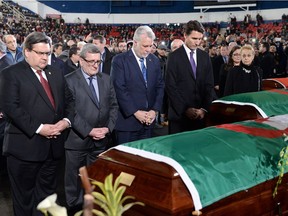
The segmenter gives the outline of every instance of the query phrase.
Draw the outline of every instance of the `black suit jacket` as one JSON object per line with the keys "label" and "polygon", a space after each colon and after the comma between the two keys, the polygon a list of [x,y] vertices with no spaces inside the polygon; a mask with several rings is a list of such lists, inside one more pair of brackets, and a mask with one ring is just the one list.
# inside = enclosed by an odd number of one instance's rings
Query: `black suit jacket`
{"label": "black suit jacket", "polygon": [[0,71],[7,67],[8,66],[13,64],[13,61],[6,55],[4,56],[0,59]]}
{"label": "black suit jacket", "polygon": [[197,49],[196,53],[197,57],[197,61],[196,80],[194,77],[191,65],[185,50],[183,46],[169,54],[167,63],[166,80],[165,84],[166,90],[169,100],[169,105],[168,116],[169,120],[180,120],[185,118],[185,112],[188,108],[192,107],[197,109],[202,108],[206,109],[208,111],[214,96],[215,96],[214,87],[213,73],[211,61],[209,55],[205,52],[199,49]]}
{"label": "black suit jacket", "polygon": [[105,48],[105,52],[106,54],[102,70],[103,73],[110,75],[111,70],[111,66],[112,60],[114,56],[114,54],[109,51],[108,48],[105,47],[104,50]]}
{"label": "black suit jacket", "polygon": [[89,136],[90,131],[94,128],[101,127],[108,127],[111,133],[114,128],[116,123],[118,110],[118,106],[115,91],[112,82],[107,74],[99,73],[97,76],[97,80],[99,91],[99,106],[94,102],[93,96],[89,87],[82,73],[81,68],[80,68],[75,71],[65,76],[69,87],[71,90],[75,99],[75,109],[76,113],[73,124],[73,130],[71,130],[67,140],[65,144],[65,148],[68,149],[80,150],[87,149],[93,147],[95,141]]}
{"label": "black suit jacket", "polygon": [[219,85],[220,79],[220,74],[221,66],[225,63],[223,59],[223,56],[221,55],[219,55],[215,57],[212,63],[213,69],[214,79],[214,83],[215,87],[217,85]]}
{"label": "black suit jacket", "polygon": [[22,160],[33,161],[44,161],[47,157],[51,150],[53,157],[60,158],[64,152],[64,139],[67,134],[63,133],[55,139],[48,139],[35,133],[41,124],[54,124],[65,117],[72,121],[74,116],[74,102],[72,94],[68,88],[63,75],[52,67],[48,65],[45,72],[50,85],[55,102],[56,109],[54,110],[43,87],[28,63],[24,60],[3,70],[0,75],[0,104],[7,119],[7,122],[5,130],[3,152],[6,155],[12,155]]}
{"label": "black suit jacket", "polygon": [[65,65],[63,61],[62,60],[58,58],[52,53],[51,56],[51,66],[52,66],[61,71],[64,77],[66,70]]}

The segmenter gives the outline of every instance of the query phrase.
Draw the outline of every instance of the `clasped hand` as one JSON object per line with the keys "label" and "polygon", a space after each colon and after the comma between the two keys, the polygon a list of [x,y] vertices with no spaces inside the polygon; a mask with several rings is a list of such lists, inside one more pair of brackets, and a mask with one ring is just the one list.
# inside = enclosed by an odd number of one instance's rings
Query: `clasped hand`
{"label": "clasped hand", "polygon": [[43,124],[43,126],[39,133],[41,135],[49,139],[53,138],[57,138],[57,136],[61,135],[61,132],[65,130],[65,129],[69,127],[69,123],[68,122],[64,120],[60,120],[55,124]]}
{"label": "clasped hand", "polygon": [[105,138],[106,134],[110,131],[109,130],[107,127],[104,127],[100,128],[93,128],[89,134],[89,136],[90,136],[95,140],[99,140]]}
{"label": "clasped hand", "polygon": [[155,119],[156,117],[156,112],[154,110],[146,111],[138,110],[134,115],[142,124],[151,125]]}
{"label": "clasped hand", "polygon": [[194,120],[199,119],[203,119],[205,115],[205,111],[201,109],[192,108],[188,108],[185,112],[185,114],[189,119]]}

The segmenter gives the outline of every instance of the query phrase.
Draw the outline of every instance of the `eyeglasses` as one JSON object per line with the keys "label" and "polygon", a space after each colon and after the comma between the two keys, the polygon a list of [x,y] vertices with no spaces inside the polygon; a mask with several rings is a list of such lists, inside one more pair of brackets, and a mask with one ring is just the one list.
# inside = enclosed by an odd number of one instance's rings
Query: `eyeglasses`
{"label": "eyeglasses", "polygon": [[241,54],[239,53],[234,53],[233,56],[241,56]]}
{"label": "eyeglasses", "polygon": [[99,66],[103,61],[101,60],[96,60],[98,61],[92,60],[87,60],[84,58],[82,58],[83,60],[87,62],[90,66],[92,66],[96,64]]}
{"label": "eyeglasses", "polygon": [[37,55],[42,56],[50,56],[51,54],[51,52],[42,52],[36,51],[32,49],[32,51],[36,53]]}

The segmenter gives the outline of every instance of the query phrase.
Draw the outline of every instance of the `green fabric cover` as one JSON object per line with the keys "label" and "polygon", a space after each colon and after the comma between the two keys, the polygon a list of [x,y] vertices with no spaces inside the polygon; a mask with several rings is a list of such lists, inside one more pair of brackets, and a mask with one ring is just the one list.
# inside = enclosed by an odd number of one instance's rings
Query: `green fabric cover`
{"label": "green fabric cover", "polygon": [[235,94],[221,98],[213,102],[224,101],[250,103],[254,104],[257,106],[262,109],[267,116],[280,115],[288,113],[288,90],[280,89],[274,89],[276,90],[263,91],[248,93]]}
{"label": "green fabric cover", "polygon": [[284,130],[279,130],[267,124],[255,121],[248,121],[217,127],[212,127],[200,130],[142,140],[124,144],[126,146],[151,152],[169,157],[180,163],[194,184],[200,196],[200,199],[203,207],[207,206],[234,193],[247,189],[273,178],[278,175],[277,163],[278,163],[280,150],[286,145],[283,138]]}

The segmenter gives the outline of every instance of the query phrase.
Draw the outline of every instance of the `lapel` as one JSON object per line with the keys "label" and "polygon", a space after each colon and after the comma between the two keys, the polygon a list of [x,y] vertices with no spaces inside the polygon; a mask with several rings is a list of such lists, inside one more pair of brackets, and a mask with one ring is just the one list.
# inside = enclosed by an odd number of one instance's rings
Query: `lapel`
{"label": "lapel", "polygon": [[[129,56],[129,63],[130,61],[135,69],[136,73],[136,75],[141,81],[142,83],[145,87],[146,89],[146,86],[144,78],[141,70],[138,63],[136,58],[133,53],[132,50],[129,50],[128,54]],[[148,78],[148,74],[149,74],[148,72],[147,59],[146,59],[147,75],[147,80]]]}
{"label": "lapel", "polygon": [[[99,107],[99,106],[97,102],[96,102],[94,98],[87,82],[84,76],[83,76],[81,68],[79,68],[76,73],[80,83],[81,89],[85,89],[84,90],[96,106],[98,109]],[[99,98],[100,96],[100,90],[99,92]],[[100,89],[98,85],[99,91]],[[97,80],[98,82],[98,77]]]}
{"label": "lapel", "polygon": [[102,75],[99,71],[96,76],[97,77],[97,81],[99,94],[99,106],[101,106],[101,103],[103,100],[104,95],[103,95],[102,91],[104,91],[104,80],[102,79]]}
{"label": "lapel", "polygon": [[[48,106],[54,111],[55,111],[44,89],[42,85],[37,77],[31,68],[29,64],[25,61],[24,62],[26,68],[24,71],[25,74],[26,72],[26,76],[31,83],[32,83],[36,90],[43,99]],[[51,86],[50,86],[52,91],[53,97],[55,97],[55,89],[57,88],[53,87],[53,90]],[[56,98],[54,98],[56,109],[57,109],[57,103],[58,105]],[[49,83],[50,84],[49,78],[47,77]],[[46,75],[47,76],[47,72]]]}

